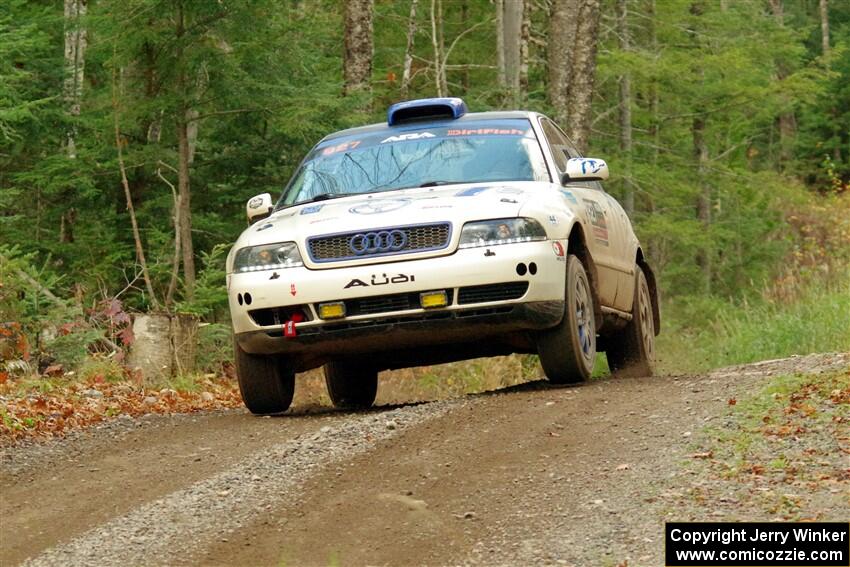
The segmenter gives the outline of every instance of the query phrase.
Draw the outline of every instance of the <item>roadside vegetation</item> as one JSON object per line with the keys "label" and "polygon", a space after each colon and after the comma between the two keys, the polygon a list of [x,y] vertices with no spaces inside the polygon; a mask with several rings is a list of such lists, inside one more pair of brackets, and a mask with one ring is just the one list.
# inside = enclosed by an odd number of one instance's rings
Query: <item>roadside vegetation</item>
{"label": "roadside vegetation", "polygon": [[802,291],[801,296],[790,303],[777,303],[761,299],[750,301],[715,303],[705,306],[705,311],[692,319],[687,316],[690,310],[682,308],[682,313],[675,313],[676,306],[668,308],[668,325],[664,331],[668,334],[660,338],[659,356],[661,368],[667,372],[688,373],[737,364],[819,352],[847,352],[850,348],[850,286],[845,282],[832,288],[826,286],[810,288]]}
{"label": "roadside vegetation", "polygon": [[698,434],[693,453],[683,465],[693,480],[690,488],[684,489],[673,505],[680,519],[704,519],[706,515],[721,516],[728,520],[767,519],[794,521],[838,521],[834,511],[846,509],[847,487],[850,483],[846,463],[850,450],[850,370],[816,375],[781,375],[770,379],[766,385],[744,399],[728,399],[728,413]]}
{"label": "roadside vegetation", "polygon": [[93,359],[84,365],[79,376],[73,373],[56,376],[31,375],[5,381],[0,387],[0,446],[26,438],[49,438],[63,435],[72,430],[90,426],[111,419],[130,419],[148,414],[188,413],[205,410],[239,407],[243,404],[232,380],[213,375],[184,377],[161,385],[145,384],[126,375],[124,369],[114,364]]}
{"label": "roadside vegetation", "polygon": [[693,372],[730,365],[815,352],[850,352],[850,214],[850,199],[845,195],[819,197],[800,203],[791,203],[785,214],[787,221],[778,232],[785,253],[774,261],[777,267],[771,277],[744,285],[729,296],[684,295],[669,297],[665,304],[663,332],[659,338],[659,356],[661,369],[670,372]]}

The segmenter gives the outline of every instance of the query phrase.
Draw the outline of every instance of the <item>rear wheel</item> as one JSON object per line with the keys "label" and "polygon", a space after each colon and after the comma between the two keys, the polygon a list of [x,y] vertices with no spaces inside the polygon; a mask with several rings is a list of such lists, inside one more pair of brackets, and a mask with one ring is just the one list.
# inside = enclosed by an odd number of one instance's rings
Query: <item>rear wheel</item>
{"label": "rear wheel", "polygon": [[579,259],[573,255],[567,257],[567,269],[564,316],[558,326],[543,332],[538,336],[537,343],[538,353],[545,375],[550,382],[558,384],[578,383],[587,380],[592,373],[596,355],[596,330],[593,301],[589,281],[584,267]]}
{"label": "rear wheel", "polygon": [[632,319],[624,329],[608,339],[608,347],[606,353],[609,366],[612,372],[623,375],[650,376],[654,374],[655,366],[655,330],[650,292],[645,275],[641,268],[636,266],[636,279],[635,294],[632,311]]}
{"label": "rear wheel", "polygon": [[329,396],[335,407],[342,409],[364,409],[370,407],[374,402],[376,397],[378,380],[378,370],[357,362],[344,360],[342,361],[335,361],[325,364],[324,373]]}
{"label": "rear wheel", "polygon": [[244,352],[238,345],[234,343],[236,373],[244,404],[253,414],[274,414],[286,411],[291,404],[294,392],[295,373],[282,357],[270,355],[255,355]]}

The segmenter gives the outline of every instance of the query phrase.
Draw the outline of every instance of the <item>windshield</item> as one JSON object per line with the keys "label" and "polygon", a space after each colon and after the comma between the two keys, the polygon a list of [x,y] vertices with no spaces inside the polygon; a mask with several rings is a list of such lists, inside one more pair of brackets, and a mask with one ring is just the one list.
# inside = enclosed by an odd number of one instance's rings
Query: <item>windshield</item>
{"label": "windshield", "polygon": [[277,204],[277,208],[310,201],[349,195],[453,183],[516,181],[549,181],[548,171],[538,143],[528,121],[523,119],[464,122],[461,127],[427,126],[412,130],[388,130],[332,140],[315,148],[296,173]]}

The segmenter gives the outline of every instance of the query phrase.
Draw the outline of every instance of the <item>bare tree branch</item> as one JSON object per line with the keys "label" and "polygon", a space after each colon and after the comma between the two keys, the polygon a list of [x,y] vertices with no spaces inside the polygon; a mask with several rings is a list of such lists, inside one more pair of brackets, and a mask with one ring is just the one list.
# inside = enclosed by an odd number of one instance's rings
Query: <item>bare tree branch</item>
{"label": "bare tree branch", "polygon": [[159,303],[154,292],[148,271],[138,226],[123,158],[122,143],[120,134],[118,100],[118,88],[117,69],[113,67],[112,78],[112,99],[114,134],[121,180],[124,190],[127,209],[130,217],[137,257],[140,264],[146,288],[150,297],[151,304],[155,309],[159,309]]}

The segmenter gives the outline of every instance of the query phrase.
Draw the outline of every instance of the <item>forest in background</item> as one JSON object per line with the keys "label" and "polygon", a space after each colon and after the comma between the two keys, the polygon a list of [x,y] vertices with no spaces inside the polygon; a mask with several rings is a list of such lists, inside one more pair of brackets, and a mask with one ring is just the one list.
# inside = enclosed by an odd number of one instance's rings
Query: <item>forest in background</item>
{"label": "forest in background", "polygon": [[27,358],[74,369],[93,351],[120,352],[132,341],[128,312],[193,312],[208,324],[201,350],[208,370],[230,357],[223,264],[227,249],[245,226],[244,202],[257,193],[278,194],[306,152],[327,132],[384,119],[387,105],[404,99],[446,95],[463,97],[473,111],[522,107],[551,114],[587,153],[606,158],[613,174],[605,188],[624,203],[660,280],[666,314],[660,349],[672,370],[815,350],[848,350],[850,234],[850,2],[838,0],[260,0],[5,0],[0,7],[0,323],[7,340],[0,359]]}

